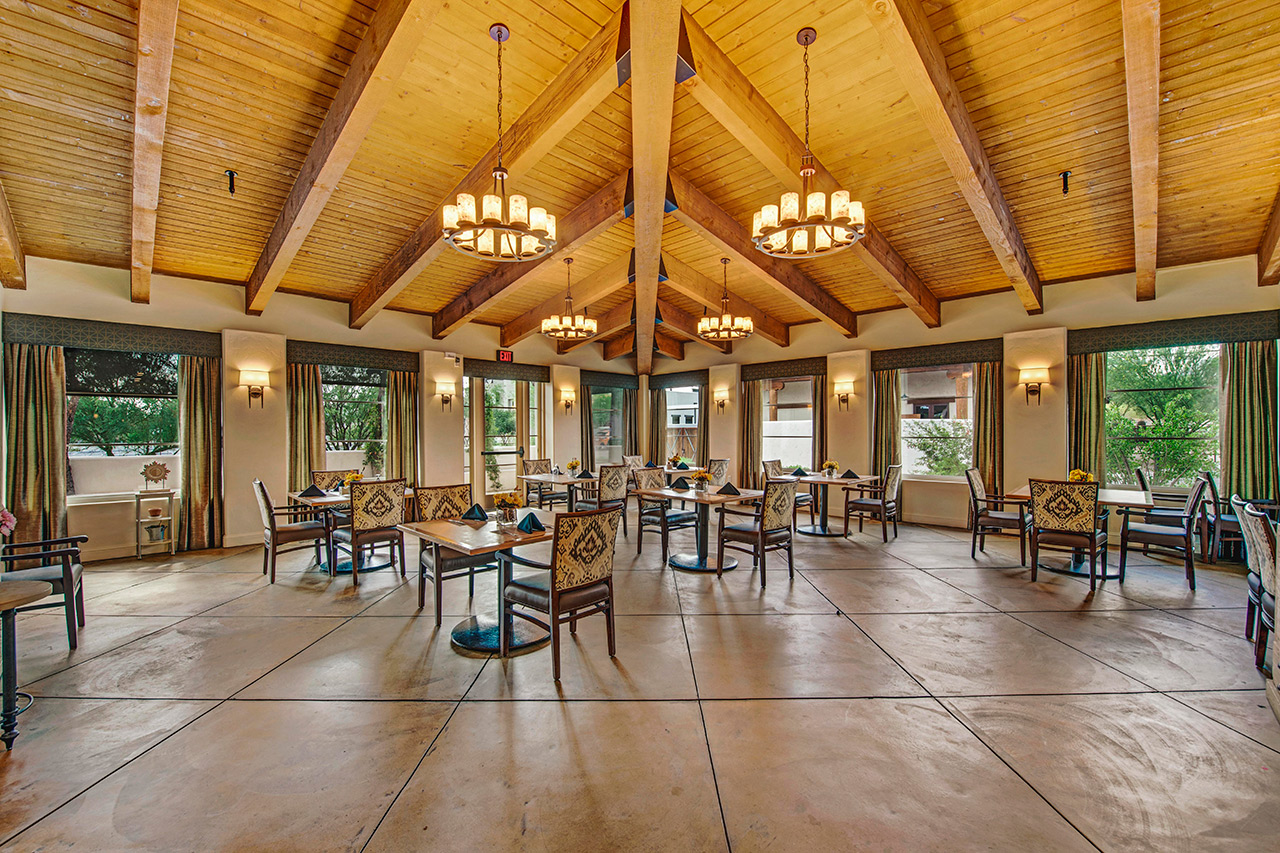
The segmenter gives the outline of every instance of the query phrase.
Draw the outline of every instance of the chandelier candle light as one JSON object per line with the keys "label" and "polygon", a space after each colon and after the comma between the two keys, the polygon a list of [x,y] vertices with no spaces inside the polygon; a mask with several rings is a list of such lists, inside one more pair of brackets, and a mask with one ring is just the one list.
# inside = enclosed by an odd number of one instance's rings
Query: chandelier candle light
{"label": "chandelier candle light", "polygon": [[529,208],[527,196],[518,195],[507,196],[505,183],[509,175],[503,163],[502,87],[502,45],[510,36],[510,29],[502,23],[494,23],[488,33],[498,44],[497,54],[498,84],[497,113],[498,124],[497,163],[492,173],[494,179],[493,192],[482,196],[478,212],[475,195],[459,192],[455,204],[444,205],[442,212],[444,239],[463,254],[501,262],[517,262],[534,260],[550,253],[556,245],[556,218],[541,207]]}
{"label": "chandelier candle light", "polygon": [[583,340],[597,335],[598,325],[596,319],[587,317],[582,313],[574,313],[571,291],[571,278],[570,271],[573,258],[565,258],[566,278],[566,293],[564,315],[553,315],[541,321],[541,332],[551,338],[569,341]]}
{"label": "chandelier candle light", "polygon": [[802,193],[788,192],[783,194],[779,205],[767,204],[753,215],[752,239],[757,249],[769,256],[783,258],[805,258],[839,251],[853,245],[865,234],[865,214],[861,201],[851,201],[849,191],[841,189],[831,193],[829,206],[826,192],[812,190],[812,180],[816,171],[810,150],[809,48],[816,40],[816,29],[806,26],[797,33],[797,40],[804,48],[804,146],[801,171]]}
{"label": "chandelier candle light", "polygon": [[721,314],[717,316],[709,316],[704,312],[704,316],[699,319],[696,331],[699,337],[708,341],[731,341],[745,338],[754,333],[754,324],[752,318],[744,316],[735,316],[729,312],[729,296],[727,288],[727,272],[728,258],[721,258],[723,286],[721,304]]}

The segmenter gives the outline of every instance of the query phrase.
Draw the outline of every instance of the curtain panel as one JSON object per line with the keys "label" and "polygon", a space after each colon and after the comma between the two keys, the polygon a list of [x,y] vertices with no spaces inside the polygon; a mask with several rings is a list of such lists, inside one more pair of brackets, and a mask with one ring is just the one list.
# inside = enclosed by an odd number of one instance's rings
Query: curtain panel
{"label": "curtain panel", "polygon": [[873,421],[872,474],[885,477],[889,466],[900,463],[901,408],[901,384],[899,369],[872,370],[873,408]]}
{"label": "curtain panel", "polygon": [[1092,473],[1099,482],[1104,482],[1105,442],[1106,352],[1093,352],[1068,355],[1067,393],[1069,414],[1069,464],[1071,469],[1079,469]]}
{"label": "curtain panel", "polygon": [[740,433],[742,437],[739,482],[746,488],[759,489],[762,485],[763,399],[763,385],[761,380],[742,381],[740,388],[741,405],[740,412]]}
{"label": "curtain panel", "polygon": [[634,388],[624,388],[623,392],[622,405],[622,454],[632,456],[640,454],[638,426],[638,390]]}
{"label": "curtain panel", "polygon": [[289,491],[300,491],[310,484],[312,470],[325,470],[325,428],[320,365],[291,363],[287,370],[287,390]]}
{"label": "curtain panel", "polygon": [[222,358],[181,355],[178,360],[178,406],[180,466],[177,528],[177,549],[183,551],[222,547],[223,537],[222,424]]}
{"label": "curtain panel", "polygon": [[1277,343],[1273,340],[1230,343],[1223,345],[1225,367],[1223,375],[1225,412],[1223,471],[1224,498],[1237,493],[1247,500],[1270,500],[1280,497],[1277,460]]}
{"label": "curtain panel", "polygon": [[386,410],[387,427],[386,431],[385,474],[388,479],[404,478],[408,487],[417,487],[419,449],[419,375],[417,371],[390,370],[387,375]]}
{"label": "curtain panel", "polygon": [[36,541],[67,536],[66,487],[68,466],[67,449],[66,376],[64,355],[62,347],[31,344],[6,344],[5,349],[4,375],[6,418],[7,481],[5,485],[5,504],[18,520],[11,540],[15,542]]}
{"label": "curtain panel", "polygon": [[666,422],[667,418],[666,407],[665,388],[650,390],[648,461],[652,461],[656,464],[662,464],[666,458]]}
{"label": "curtain panel", "polygon": [[813,455],[811,469],[816,471],[828,459],[827,424],[828,391],[826,373],[812,376]]}
{"label": "curtain panel", "polygon": [[1003,494],[1003,361],[984,361],[975,363],[973,464],[978,470],[989,494]]}
{"label": "curtain panel", "polygon": [[705,466],[709,465],[710,401],[710,391],[707,385],[698,387],[698,426],[695,464]]}
{"label": "curtain panel", "polygon": [[582,384],[578,392],[581,433],[581,459],[583,470],[594,471],[596,466],[595,456],[592,397],[590,385]]}

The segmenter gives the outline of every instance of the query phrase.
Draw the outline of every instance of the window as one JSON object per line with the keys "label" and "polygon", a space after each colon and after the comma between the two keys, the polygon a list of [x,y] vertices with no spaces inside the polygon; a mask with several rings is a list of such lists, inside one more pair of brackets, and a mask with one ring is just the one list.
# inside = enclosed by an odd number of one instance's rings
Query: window
{"label": "window", "polygon": [[973,463],[973,367],[972,363],[923,368],[902,369],[900,373],[903,397],[901,411],[901,455],[904,475],[921,476],[961,476]]}
{"label": "window", "polygon": [[471,430],[471,389],[472,385],[470,376],[463,376],[462,383],[463,427],[463,444],[464,482],[471,483],[471,455],[472,451]]}
{"label": "window", "polygon": [[813,422],[812,381],[810,377],[764,380],[762,455],[762,459],[780,459],[786,469],[802,466],[807,469],[812,467],[814,434]]}
{"label": "window", "polygon": [[[542,419],[544,383],[508,379],[478,378],[473,381],[479,395],[475,402],[479,411],[467,410],[468,430],[483,439],[483,446],[478,448],[481,468],[470,481],[477,497],[518,488],[517,473],[519,459],[541,458]],[[470,423],[471,416],[479,416],[474,424]]]}
{"label": "window", "polygon": [[697,415],[701,390],[698,386],[671,387],[665,390],[667,411],[666,450],[666,457],[677,455],[686,462],[693,462],[698,442],[698,430]]}
{"label": "window", "polygon": [[612,464],[620,464],[622,460],[622,435],[623,431],[622,414],[624,392],[619,389],[594,389],[591,394],[593,436],[595,460],[597,465]]}
{"label": "window", "polygon": [[1219,471],[1220,445],[1219,388],[1220,348],[1217,344],[1140,350],[1114,351],[1107,353],[1105,423],[1105,477],[1109,484],[1136,486],[1135,468],[1141,467],[1152,486],[1189,486],[1199,470]]}
{"label": "window", "polygon": [[321,365],[321,374],[326,436],[326,466],[331,469],[359,469],[372,476],[382,476],[385,453],[385,413],[386,372],[380,369],[327,365]]}
{"label": "window", "polygon": [[67,495],[109,494],[135,491],[143,485],[140,470],[145,463],[157,458],[171,469],[170,486],[178,483],[177,356],[173,354],[116,352],[86,349],[68,348],[64,350],[67,372],[68,472]]}

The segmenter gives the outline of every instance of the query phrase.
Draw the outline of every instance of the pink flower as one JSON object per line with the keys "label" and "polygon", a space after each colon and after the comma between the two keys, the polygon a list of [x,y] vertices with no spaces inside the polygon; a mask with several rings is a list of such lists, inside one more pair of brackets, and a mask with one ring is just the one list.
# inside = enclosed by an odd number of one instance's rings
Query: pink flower
{"label": "pink flower", "polygon": [[0,535],[8,536],[13,532],[16,527],[16,517],[10,512],[6,508],[0,507]]}

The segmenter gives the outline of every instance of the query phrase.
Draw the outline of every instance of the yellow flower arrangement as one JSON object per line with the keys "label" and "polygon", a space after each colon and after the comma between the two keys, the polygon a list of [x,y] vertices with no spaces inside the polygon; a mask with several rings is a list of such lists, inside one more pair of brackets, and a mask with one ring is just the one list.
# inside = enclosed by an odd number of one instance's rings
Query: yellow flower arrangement
{"label": "yellow flower arrangement", "polygon": [[669,467],[676,467],[681,461],[681,457],[677,454],[672,454],[667,460]]}
{"label": "yellow flower arrangement", "polygon": [[690,476],[695,483],[708,483],[711,479],[711,475],[707,470],[694,471]]}
{"label": "yellow flower arrangement", "polygon": [[834,473],[839,467],[838,461],[830,460],[825,460],[821,466],[824,471],[828,471]]}
{"label": "yellow flower arrangement", "polygon": [[1093,474],[1082,469],[1072,469],[1069,473],[1069,480],[1073,482],[1094,482],[1095,478]]}
{"label": "yellow flower arrangement", "polygon": [[354,471],[344,474],[343,484],[349,487],[353,482],[360,481],[363,479],[362,473]]}
{"label": "yellow flower arrangement", "polygon": [[581,463],[578,459],[575,458],[566,463],[566,468],[571,472],[575,471],[579,468]]}
{"label": "yellow flower arrangement", "polygon": [[517,492],[514,491],[495,494],[493,499],[495,507],[499,509],[517,509],[523,507],[523,497]]}

